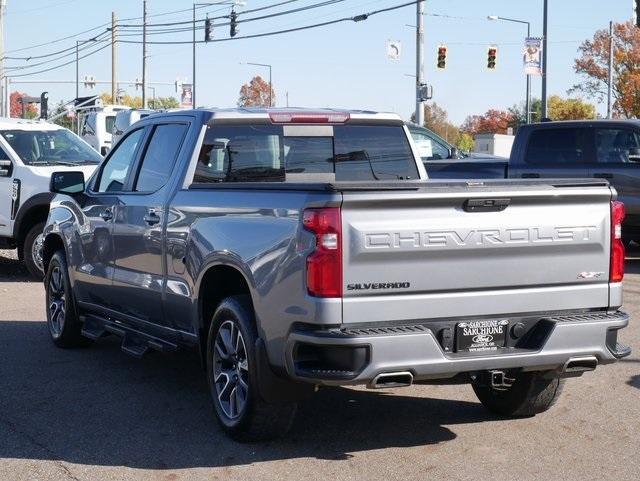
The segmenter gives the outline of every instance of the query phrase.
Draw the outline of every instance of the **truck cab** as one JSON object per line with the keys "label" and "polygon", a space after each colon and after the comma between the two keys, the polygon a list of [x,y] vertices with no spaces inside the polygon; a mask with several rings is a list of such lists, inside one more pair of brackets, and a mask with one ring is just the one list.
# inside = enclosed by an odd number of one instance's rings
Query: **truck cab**
{"label": "truck cab", "polygon": [[19,258],[24,261],[29,272],[36,277],[43,277],[42,266],[39,250],[41,246],[42,229],[49,210],[49,203],[52,197],[49,191],[50,178],[53,171],[81,171],[87,176],[91,174],[102,158],[85,142],[67,129],[56,125],[38,121],[0,118],[0,247],[9,249],[18,248]]}

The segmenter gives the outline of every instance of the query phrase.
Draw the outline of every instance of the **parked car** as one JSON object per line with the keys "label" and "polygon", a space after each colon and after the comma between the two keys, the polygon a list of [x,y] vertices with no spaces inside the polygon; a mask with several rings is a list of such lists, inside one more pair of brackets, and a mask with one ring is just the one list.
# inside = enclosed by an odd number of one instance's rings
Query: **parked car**
{"label": "parked car", "polygon": [[112,135],[117,113],[124,110],[129,110],[129,107],[123,106],[106,106],[99,110],[91,111],[84,114],[82,122],[81,133],[82,138],[103,156],[110,150],[112,143]]}
{"label": "parked car", "polygon": [[617,342],[618,331],[626,326],[629,318],[621,311],[624,252],[618,233],[625,209],[604,180],[505,180],[478,182],[429,182],[406,127],[397,115],[328,110],[233,109],[188,111],[150,116],[133,125],[86,184],[82,173],[53,175],[52,190],[56,193],[45,229],[44,253],[47,324],[55,345],[69,349],[113,333],[122,338],[122,350],[138,357],[150,350],[168,351],[191,345],[200,351],[218,421],[235,439],[264,439],[285,433],[291,424],[297,402],[312,394],[317,386],[362,384],[372,388],[401,387],[417,382],[470,383],[482,403],[493,412],[510,416],[530,416],[547,410],[558,397],[564,376],[576,376],[630,354],[630,349]]}
{"label": "parked car", "polygon": [[41,278],[43,274],[41,254],[42,230],[47,216],[52,195],[49,190],[51,172],[81,171],[87,176],[91,174],[102,158],[91,147],[70,131],[57,125],[36,121],[2,118],[0,122],[0,197],[2,201],[0,205],[0,248],[7,249],[18,248],[18,255],[32,275]]}
{"label": "parked car", "polygon": [[485,160],[467,159],[453,161],[427,160],[425,166],[431,178],[475,179],[480,178],[598,178],[607,179],[616,190],[620,199],[625,205],[626,213],[623,231],[625,242],[640,241],[640,120],[590,120],[539,123],[521,126],[517,131],[510,160]]}
{"label": "parked car", "polygon": [[148,109],[131,109],[129,110],[122,110],[116,113],[115,119],[112,130],[111,146],[115,145],[127,129],[136,122],[150,115],[156,111]]}
{"label": "parked car", "polygon": [[470,159],[479,160],[502,161],[507,160],[501,157],[489,154],[469,152],[462,151],[448,143],[448,142],[431,130],[412,123],[407,123],[409,131],[418,150],[419,155],[423,162],[447,159]]}

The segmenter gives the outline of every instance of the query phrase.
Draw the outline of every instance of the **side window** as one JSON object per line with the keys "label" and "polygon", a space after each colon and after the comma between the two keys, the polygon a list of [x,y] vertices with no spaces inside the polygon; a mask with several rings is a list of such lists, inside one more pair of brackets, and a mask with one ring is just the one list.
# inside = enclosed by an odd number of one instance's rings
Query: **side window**
{"label": "side window", "polygon": [[208,128],[200,153],[194,177],[193,183],[225,182],[285,181],[285,175],[280,144],[282,133],[282,127],[273,125],[222,125]]}
{"label": "side window", "polygon": [[136,183],[135,190],[141,192],[154,192],[164,186],[170,177],[172,171],[180,148],[188,127],[186,124],[166,124],[156,126],[150,140],[142,161],[142,165]]}
{"label": "side window", "polygon": [[597,163],[621,163],[636,162],[640,161],[640,139],[638,134],[630,129],[620,128],[598,128],[595,132],[596,154]]}
{"label": "side window", "polygon": [[423,132],[415,130],[410,130],[411,134],[420,156],[423,161],[430,160],[440,160],[449,158],[449,149],[435,139]]}
{"label": "side window", "polygon": [[527,147],[524,160],[528,164],[572,164],[584,162],[584,139],[585,133],[590,129],[572,128],[543,128],[532,132]]}
{"label": "side window", "polygon": [[2,146],[1,148],[0,146],[0,160],[10,160],[9,156],[8,155]]}
{"label": "side window", "polygon": [[132,132],[117,145],[103,167],[100,176],[97,192],[116,192],[122,190],[126,181],[129,171],[135,159],[135,155],[137,147],[143,136],[144,129],[139,129]]}

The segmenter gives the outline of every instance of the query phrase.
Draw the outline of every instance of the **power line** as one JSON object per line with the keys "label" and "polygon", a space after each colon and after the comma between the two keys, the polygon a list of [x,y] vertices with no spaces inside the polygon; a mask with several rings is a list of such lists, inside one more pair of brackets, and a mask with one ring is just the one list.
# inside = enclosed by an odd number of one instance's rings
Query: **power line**
{"label": "power line", "polygon": [[[72,64],[76,62],[75,58],[74,60],[69,61],[62,64],[37,71],[15,75],[9,75],[6,77],[13,78],[22,77],[34,75],[51,71]],[[106,44],[95,50],[79,58],[79,60],[84,59],[97,53],[109,47],[110,47],[110,43],[106,43]]]}
{"label": "power line", "polygon": [[[72,46],[55,52],[51,52],[47,54],[39,55],[24,57],[17,57],[7,56],[3,57],[3,60],[18,60],[29,61],[31,60],[45,58],[61,54],[73,50],[75,53],[76,46]],[[110,33],[110,28],[104,32],[95,36],[95,37],[86,40],[86,43],[102,40],[99,38]]]}
{"label": "power line", "polygon": [[[217,39],[213,39],[208,42],[201,40],[195,43],[208,43],[223,42],[235,40],[258,38],[312,29],[344,22],[351,21],[357,22],[366,20],[368,17],[379,14],[399,9],[416,4],[425,0],[416,0],[362,14],[349,17],[345,17],[310,25],[275,31],[256,34]],[[192,40],[187,41],[147,41],[148,44],[175,45],[184,44],[193,44]],[[143,42],[131,40],[120,40],[121,43],[140,44]]]}

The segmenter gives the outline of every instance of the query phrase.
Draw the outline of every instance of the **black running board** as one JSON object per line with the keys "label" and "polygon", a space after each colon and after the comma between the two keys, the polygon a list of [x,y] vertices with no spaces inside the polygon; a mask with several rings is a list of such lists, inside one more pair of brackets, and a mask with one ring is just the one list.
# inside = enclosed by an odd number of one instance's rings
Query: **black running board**
{"label": "black running board", "polygon": [[178,350],[178,345],[174,343],[156,337],[109,319],[106,319],[93,315],[82,316],[83,324],[82,335],[90,339],[97,340],[109,335],[116,335],[122,339],[121,347],[122,351],[138,359],[142,358],[145,354],[151,350],[162,352],[172,352]]}

